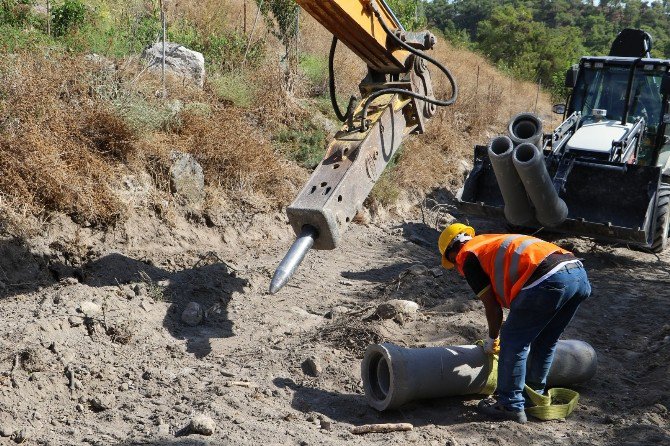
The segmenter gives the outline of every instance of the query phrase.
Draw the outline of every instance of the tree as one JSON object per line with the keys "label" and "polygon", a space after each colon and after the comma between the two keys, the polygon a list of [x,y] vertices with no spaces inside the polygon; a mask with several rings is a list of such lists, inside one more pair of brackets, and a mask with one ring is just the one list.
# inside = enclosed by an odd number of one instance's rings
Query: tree
{"label": "tree", "polygon": [[403,27],[409,31],[415,31],[425,27],[426,25],[426,16],[424,10],[424,2],[421,0],[387,0],[387,3],[403,26]]}

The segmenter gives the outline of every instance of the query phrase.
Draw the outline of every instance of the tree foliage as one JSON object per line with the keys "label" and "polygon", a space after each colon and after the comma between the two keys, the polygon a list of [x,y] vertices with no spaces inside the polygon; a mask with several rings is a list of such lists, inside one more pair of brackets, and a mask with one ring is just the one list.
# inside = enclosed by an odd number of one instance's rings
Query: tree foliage
{"label": "tree foliage", "polygon": [[625,28],[639,28],[649,32],[654,38],[652,57],[670,58],[670,2],[634,0],[621,1],[557,0],[424,0],[426,16],[429,24],[443,31],[448,38],[458,43],[464,43],[484,53],[501,66],[519,77],[527,79],[538,79],[558,93],[561,89],[564,70],[583,55],[607,55],[612,42],[618,32]]}

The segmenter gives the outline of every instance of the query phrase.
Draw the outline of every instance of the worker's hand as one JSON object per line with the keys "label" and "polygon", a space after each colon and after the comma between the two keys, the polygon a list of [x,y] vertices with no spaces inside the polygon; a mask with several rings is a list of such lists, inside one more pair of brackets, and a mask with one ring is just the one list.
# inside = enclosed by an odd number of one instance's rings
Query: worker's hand
{"label": "worker's hand", "polygon": [[498,338],[495,339],[488,337],[485,341],[483,346],[485,353],[490,354],[499,354],[500,350],[500,339]]}

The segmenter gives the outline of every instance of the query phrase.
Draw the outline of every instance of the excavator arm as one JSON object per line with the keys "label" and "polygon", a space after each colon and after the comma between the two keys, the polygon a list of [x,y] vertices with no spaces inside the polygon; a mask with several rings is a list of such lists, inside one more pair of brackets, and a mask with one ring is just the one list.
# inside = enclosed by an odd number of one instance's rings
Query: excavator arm
{"label": "excavator arm", "polygon": [[[269,290],[273,295],[285,285],[310,249],[335,249],[350,222],[361,209],[364,201],[405,138],[412,133],[423,133],[427,121],[435,115],[436,107],[454,104],[457,96],[457,88],[452,76],[444,66],[426,54],[437,43],[434,35],[427,31],[414,33],[406,32],[384,0],[296,0],[299,5],[334,35],[333,45],[330,56],[331,76],[331,97],[336,113],[344,123],[328,146],[324,158],[293,202],[287,209],[288,219],[298,238],[275,271]],[[340,113],[335,98],[333,72],[333,58],[338,40],[342,42],[368,65],[368,73],[360,85],[361,99],[352,98],[346,114]],[[451,97],[445,101],[435,98],[427,62],[434,64],[445,74],[451,83]]]}

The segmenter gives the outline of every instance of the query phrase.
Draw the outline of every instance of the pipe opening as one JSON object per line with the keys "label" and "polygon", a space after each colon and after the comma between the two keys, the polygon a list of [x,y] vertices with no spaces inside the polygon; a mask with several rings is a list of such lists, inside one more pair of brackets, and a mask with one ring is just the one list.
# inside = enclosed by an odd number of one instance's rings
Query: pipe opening
{"label": "pipe opening", "polygon": [[513,146],[511,140],[506,137],[497,137],[491,141],[489,150],[494,154],[499,156],[504,154],[509,151],[512,150]]}
{"label": "pipe opening", "polygon": [[535,146],[531,144],[522,144],[517,147],[515,153],[515,157],[518,162],[526,163],[532,161],[537,154],[537,150]]}
{"label": "pipe opening", "polygon": [[538,126],[536,122],[529,120],[521,120],[513,124],[512,130],[514,135],[518,138],[523,140],[530,139],[536,136],[538,132]]}
{"label": "pipe opening", "polygon": [[382,401],[386,399],[389,393],[391,377],[388,363],[385,357],[380,353],[374,353],[370,359],[368,371],[368,379],[372,396],[377,400]]}

